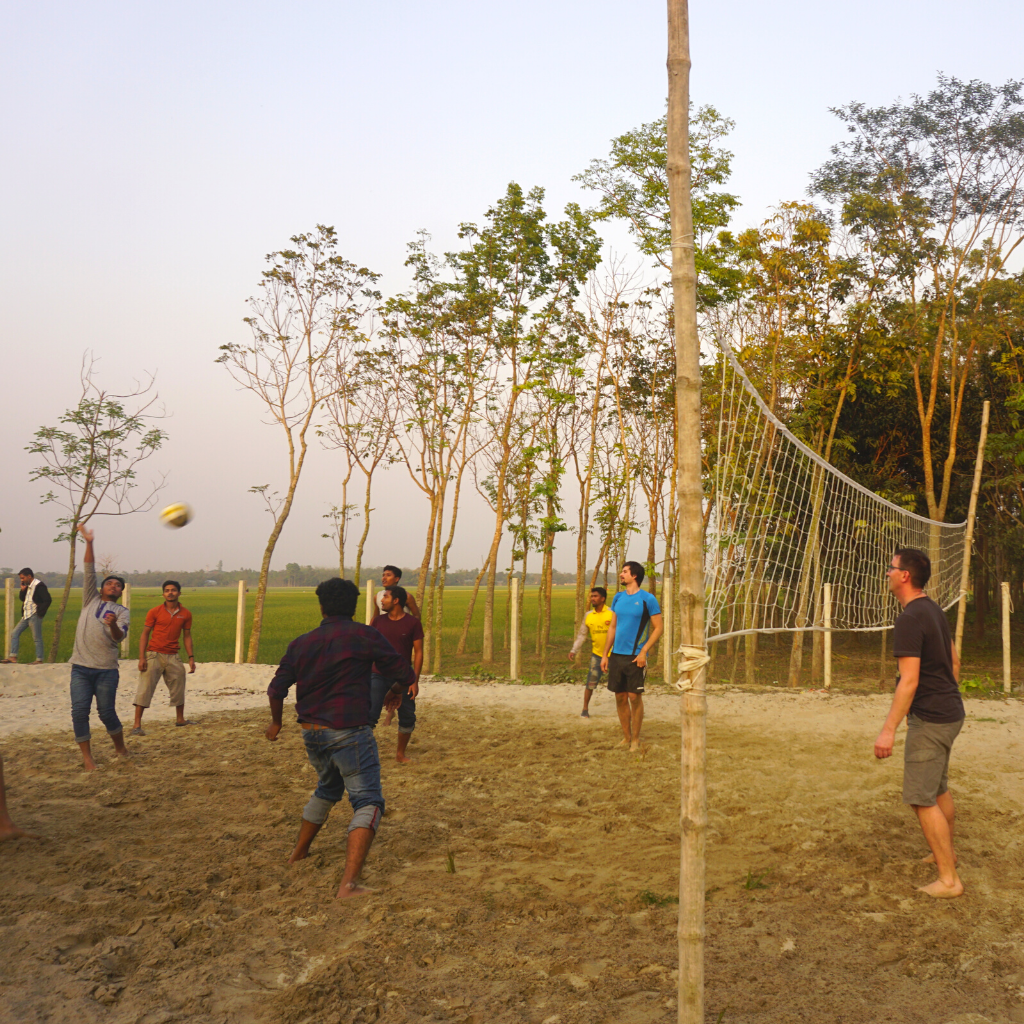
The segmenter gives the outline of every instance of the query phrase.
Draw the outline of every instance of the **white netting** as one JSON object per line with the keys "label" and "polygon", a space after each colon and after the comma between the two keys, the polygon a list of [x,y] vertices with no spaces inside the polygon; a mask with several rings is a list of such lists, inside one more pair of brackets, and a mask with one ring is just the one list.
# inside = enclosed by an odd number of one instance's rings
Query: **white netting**
{"label": "white netting", "polygon": [[823,584],[831,584],[831,629],[867,631],[891,628],[898,607],[888,590],[885,570],[896,546],[924,550],[932,559],[932,577],[926,592],[945,609],[958,601],[966,525],[933,522],[886,501],[832,467],[798,439],[773,415],[748,379],[727,342],[721,338],[721,401],[716,436],[706,438],[705,457],[710,465],[705,568],[707,641],[743,634],[824,629]]}

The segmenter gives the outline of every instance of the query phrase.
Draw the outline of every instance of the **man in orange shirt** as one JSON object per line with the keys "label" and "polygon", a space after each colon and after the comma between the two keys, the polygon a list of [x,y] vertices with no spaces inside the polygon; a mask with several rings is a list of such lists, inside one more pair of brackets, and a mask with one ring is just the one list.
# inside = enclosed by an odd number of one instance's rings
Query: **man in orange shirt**
{"label": "man in orange shirt", "polygon": [[184,717],[185,683],[185,669],[179,657],[179,637],[183,640],[188,657],[190,675],[196,668],[191,635],[192,615],[179,602],[181,587],[177,581],[167,580],[162,587],[164,603],[148,612],[140,639],[139,658],[140,679],[135,700],[135,720],[130,735],[145,735],[142,726],[143,711],[150,706],[157,685],[163,676],[170,693],[170,703],[175,706],[177,727],[190,724]]}

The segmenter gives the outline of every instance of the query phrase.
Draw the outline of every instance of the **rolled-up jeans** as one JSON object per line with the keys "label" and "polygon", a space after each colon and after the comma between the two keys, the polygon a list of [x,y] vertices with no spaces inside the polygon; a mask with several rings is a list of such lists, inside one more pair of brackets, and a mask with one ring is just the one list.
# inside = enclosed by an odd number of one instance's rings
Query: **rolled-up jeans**
{"label": "rolled-up jeans", "polygon": [[333,807],[347,791],[353,812],[348,831],[358,828],[371,828],[376,831],[385,808],[381,785],[379,756],[372,730],[368,725],[345,729],[303,729],[302,733],[309,762],[318,773],[318,786],[303,811],[302,817],[311,823],[323,825]]}
{"label": "rolled-up jeans", "polygon": [[42,635],[41,620],[38,613],[34,613],[29,617],[23,617],[14,628],[11,635],[11,657],[18,657],[21,635],[27,628],[31,627],[36,653],[36,660],[42,661],[44,652]]}
{"label": "rolled-up jeans", "polygon": [[72,664],[70,688],[73,726],[76,742],[81,743],[91,740],[90,721],[92,702],[95,696],[98,715],[111,736],[122,732],[123,728],[115,709],[115,701],[119,678],[118,669],[98,669]]}
{"label": "rolled-up jeans", "polygon": [[[371,676],[371,703],[369,725],[374,729],[379,720],[387,694],[394,682],[374,672]],[[403,684],[402,700],[398,708],[398,732],[411,734],[414,730],[416,722],[416,710],[415,699],[409,694],[407,685]]]}

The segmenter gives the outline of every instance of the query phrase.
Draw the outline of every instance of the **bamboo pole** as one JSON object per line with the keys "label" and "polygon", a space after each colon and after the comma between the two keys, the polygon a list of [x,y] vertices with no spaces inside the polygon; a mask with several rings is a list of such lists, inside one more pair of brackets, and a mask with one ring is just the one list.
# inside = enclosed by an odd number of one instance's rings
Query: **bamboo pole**
{"label": "bamboo pole", "polygon": [[1003,693],[1010,693],[1012,688],[1011,679],[1010,632],[1010,617],[1011,611],[1010,588],[1009,582],[1002,582],[1000,586],[1002,603],[1002,642],[1003,664]]}
{"label": "bamboo pole", "polygon": [[962,643],[966,609],[966,599],[977,501],[983,464],[989,419],[990,403],[986,400],[983,404],[981,427],[968,513],[964,549],[955,635],[955,645],[958,655],[962,655]]}
{"label": "bamboo pole", "polygon": [[[120,647],[120,654],[122,659],[128,659],[131,657],[130,644],[130,622],[129,627],[122,640]],[[130,581],[126,581],[121,600],[122,605],[128,610],[131,606],[131,585]]]}
{"label": "bamboo pole", "polygon": [[243,664],[244,656],[244,642],[246,607],[246,580],[239,580],[236,615],[235,664]]}
{"label": "bamboo pole", "polygon": [[4,654],[5,660],[11,657],[11,653],[12,637],[14,625],[14,577],[8,577],[5,581],[5,631]]}
{"label": "bamboo pole", "polygon": [[830,690],[832,681],[832,591],[831,583],[825,582],[822,587],[823,603],[823,623],[824,627],[823,642],[823,686],[825,690]]}
{"label": "bamboo pole", "polygon": [[673,577],[665,575],[663,579],[662,596],[663,636],[661,640],[663,680],[665,684],[672,685],[674,673],[673,654]]}
{"label": "bamboo pole", "polygon": [[510,659],[510,678],[514,681],[518,681],[520,677],[520,623],[519,600],[519,587],[520,581],[518,577],[512,577],[511,584],[510,633],[509,641]]}
{"label": "bamboo pole", "polygon": [[365,619],[366,625],[371,625],[377,613],[375,597],[375,585],[373,579],[367,579],[366,584],[366,596]]}
{"label": "bamboo pole", "polygon": [[[668,0],[668,53],[667,178],[669,191],[676,374],[676,509],[680,558],[677,568],[677,603],[681,643],[704,650],[703,521],[701,474],[700,350],[697,322],[695,248],[691,199],[691,169],[689,153],[689,28],[687,0]],[[707,822],[706,785],[706,665],[688,672],[682,699],[682,721],[679,914],[677,935],[679,956],[678,995],[678,1024],[704,1024],[704,957],[705,853]]]}

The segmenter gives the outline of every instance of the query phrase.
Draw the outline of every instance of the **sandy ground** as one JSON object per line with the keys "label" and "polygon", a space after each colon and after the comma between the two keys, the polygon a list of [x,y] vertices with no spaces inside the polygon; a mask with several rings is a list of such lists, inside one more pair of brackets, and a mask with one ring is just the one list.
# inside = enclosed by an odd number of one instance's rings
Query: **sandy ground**
{"label": "sandy ground", "polygon": [[[0,715],[11,809],[18,823],[44,837],[0,845],[0,1020],[127,1024],[279,1022],[285,1024],[428,1021],[561,1023],[673,1021],[678,830],[678,697],[650,694],[643,753],[620,751],[611,698],[599,691],[590,723],[578,719],[579,689],[443,682],[425,685],[409,768],[393,763],[394,729],[380,736],[388,809],[364,876],[376,895],[339,904],[332,899],[342,872],[348,804],[337,807],[308,861],[289,870],[284,864],[314,778],[293,723],[275,745],[263,740],[265,667],[202,666],[190,681],[189,712],[199,724],[177,730],[167,705],[153,705],[146,737],[131,741],[132,761],[116,762],[97,722],[93,729],[102,770],[83,774],[69,733],[66,667],[2,668]],[[899,797],[901,758],[876,764],[870,750],[888,698],[731,690],[710,695],[707,950],[707,1020],[730,1024],[800,1022],[972,1024],[1024,1021],[1024,879],[1020,837],[1024,802],[1024,704],[972,701],[950,778],[960,814],[958,842],[967,894],[957,902],[933,902],[914,890],[930,877],[919,832]],[[135,679],[125,662],[125,718]]]}

